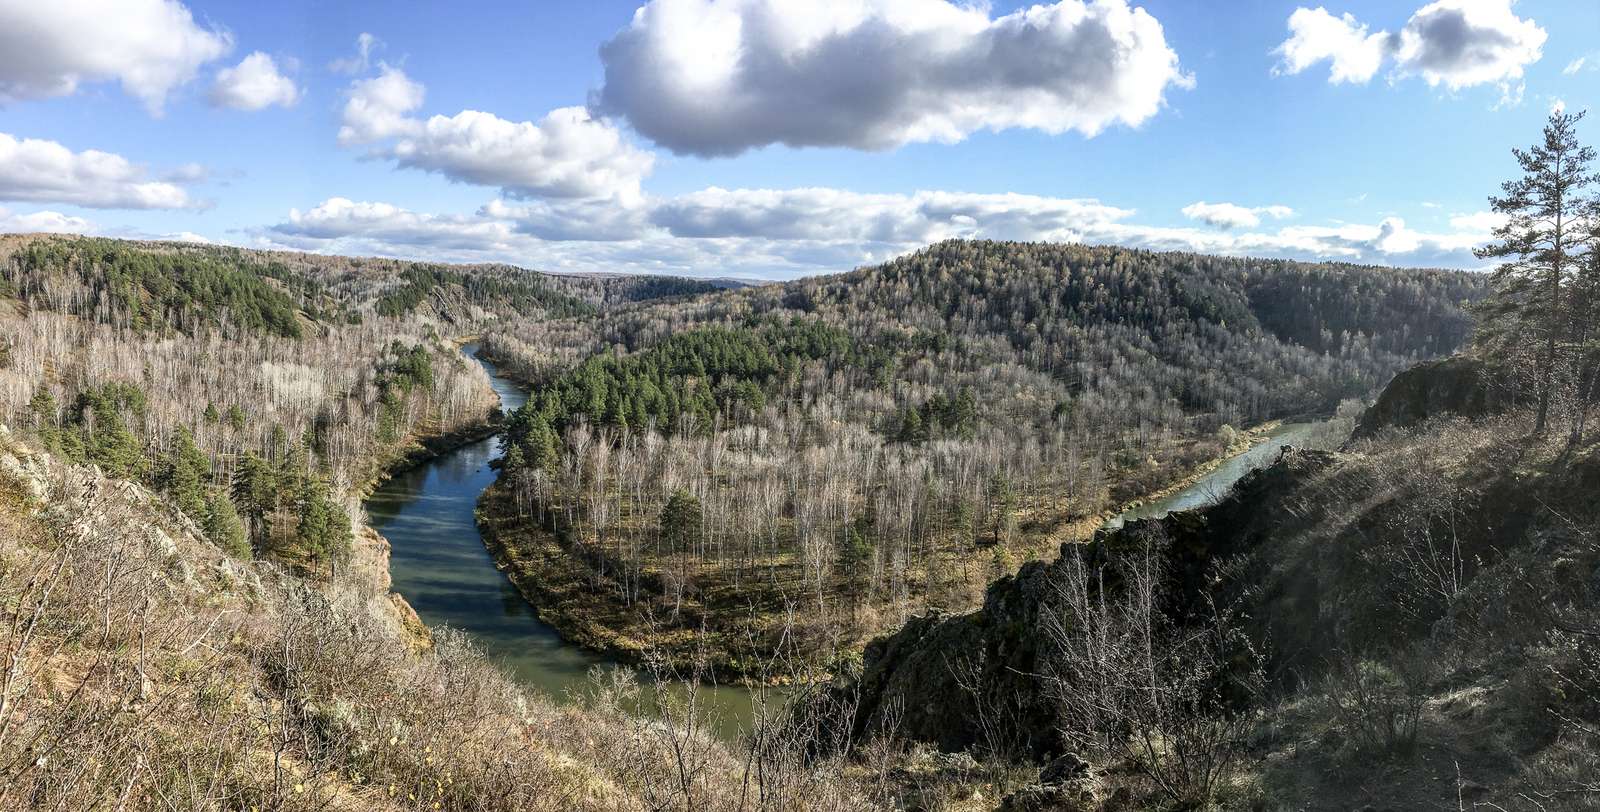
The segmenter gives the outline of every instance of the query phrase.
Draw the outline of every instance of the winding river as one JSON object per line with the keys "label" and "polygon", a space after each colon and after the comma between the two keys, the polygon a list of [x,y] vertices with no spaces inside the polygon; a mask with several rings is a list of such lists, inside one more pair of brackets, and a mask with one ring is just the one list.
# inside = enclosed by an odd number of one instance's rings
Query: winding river
{"label": "winding river", "polygon": [[[499,436],[454,449],[422,465],[393,476],[364,502],[371,526],[391,544],[390,568],[394,591],[402,595],[431,629],[445,626],[469,632],[480,647],[506,667],[518,681],[556,698],[590,689],[588,673],[594,666],[614,667],[614,663],[561,639],[554,628],[543,622],[506,575],[497,568],[476,527],[474,512],[479,494],[497,478],[487,463],[501,454]],[[747,724],[753,711],[751,693],[740,687],[718,686],[699,694],[724,736],[736,735],[740,724]],[[482,364],[507,414],[525,403],[528,395],[507,379],[496,378],[497,367],[474,357],[478,345],[468,343],[461,350],[472,362]]]}
{"label": "winding river", "polygon": [[[556,698],[588,688],[587,674],[593,666],[612,667],[609,661],[562,640],[553,628],[538,619],[536,611],[495,565],[477,530],[473,514],[479,494],[496,478],[487,463],[501,454],[498,435],[456,449],[391,478],[364,503],[372,527],[388,539],[392,548],[390,565],[394,590],[404,596],[428,627],[449,627],[469,632],[490,656],[500,661],[521,682]],[[1113,518],[1111,524],[1197,506],[1217,496],[1242,475],[1277,454],[1280,444],[1296,442],[1312,428],[1309,424],[1287,424],[1270,433],[1268,441],[1226,461],[1191,486]],[[751,715],[751,695],[742,688],[722,686],[701,695],[716,712],[724,735],[732,735]],[[506,379],[495,377],[497,367],[472,357],[478,346],[468,343],[461,351],[485,369],[505,411],[510,412],[525,403],[528,395]]]}

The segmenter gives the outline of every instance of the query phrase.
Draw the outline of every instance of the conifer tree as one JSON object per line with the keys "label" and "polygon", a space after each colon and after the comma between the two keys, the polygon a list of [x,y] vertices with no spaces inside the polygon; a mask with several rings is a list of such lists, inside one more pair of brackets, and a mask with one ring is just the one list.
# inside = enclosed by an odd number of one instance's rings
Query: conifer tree
{"label": "conifer tree", "polygon": [[1583,220],[1589,206],[1585,191],[1597,178],[1588,169],[1596,154],[1592,148],[1579,145],[1574,127],[1584,113],[1554,112],[1543,132],[1544,140],[1527,151],[1513,150],[1524,176],[1501,185],[1505,196],[1488,198],[1494,211],[1508,216],[1506,223],[1492,232],[1499,241],[1477,250],[1476,255],[1506,260],[1493,273],[1494,294],[1476,309],[1481,318],[1477,339],[1493,359],[1506,360],[1520,356],[1531,357],[1538,400],[1535,433],[1544,432],[1558,372],[1564,366],[1563,343],[1574,324],[1569,295],[1585,253],[1590,249],[1595,235]]}
{"label": "conifer tree", "polygon": [[195,444],[188,428],[180,425],[175,434],[171,448],[164,460],[161,483],[170,494],[174,504],[198,522],[204,523],[207,519],[206,512],[205,484],[211,474],[209,462]]}
{"label": "conifer tree", "polygon": [[243,508],[246,515],[251,521],[251,536],[260,542],[266,516],[274,508],[276,489],[273,471],[264,459],[252,452],[248,452],[240,462],[231,483],[232,498]]}
{"label": "conifer tree", "polygon": [[224,493],[217,493],[209,502],[207,508],[208,518],[205,525],[206,534],[219,548],[238,559],[250,560],[252,553],[247,533],[242,521],[231,499]]}
{"label": "conifer tree", "polygon": [[921,442],[924,438],[923,422],[917,408],[908,408],[905,412],[898,438],[900,442],[911,443]]}
{"label": "conifer tree", "polygon": [[660,517],[662,537],[670,549],[676,551],[684,551],[694,546],[701,537],[702,507],[700,500],[684,489],[679,488],[672,493],[662,511]]}

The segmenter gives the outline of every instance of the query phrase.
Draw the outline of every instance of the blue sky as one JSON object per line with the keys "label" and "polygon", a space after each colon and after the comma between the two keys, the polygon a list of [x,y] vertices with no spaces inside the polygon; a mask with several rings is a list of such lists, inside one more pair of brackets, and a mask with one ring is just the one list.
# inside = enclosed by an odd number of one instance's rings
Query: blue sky
{"label": "blue sky", "polygon": [[[1486,197],[1517,172],[1510,148],[1531,145],[1553,106],[1585,110],[1600,87],[1600,10],[1591,3],[1475,0],[1430,3],[1097,2],[954,4],[936,0],[668,0],[570,3],[228,2],[157,0],[0,0],[0,232],[43,230],[457,262],[506,262],[543,270],[788,278],[875,263],[946,237],[1073,241],[1226,254],[1481,269],[1470,249],[1489,240]],[[1579,135],[1600,144],[1600,121],[1584,120]]]}

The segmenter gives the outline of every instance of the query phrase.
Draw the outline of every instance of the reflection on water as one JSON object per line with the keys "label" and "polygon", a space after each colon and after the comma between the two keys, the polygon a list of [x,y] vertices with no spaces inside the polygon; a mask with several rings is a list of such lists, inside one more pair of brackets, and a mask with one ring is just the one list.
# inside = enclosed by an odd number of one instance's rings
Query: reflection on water
{"label": "reflection on water", "polygon": [[[610,666],[607,660],[562,640],[553,628],[538,620],[536,612],[504,574],[497,569],[476,528],[474,511],[479,493],[496,479],[487,462],[501,454],[499,437],[470,444],[390,479],[364,503],[373,528],[390,541],[393,589],[405,598],[428,626],[466,630],[489,655],[502,662],[517,680],[557,698],[587,688],[587,673],[593,665]],[[710,704],[725,713],[724,732],[733,733],[740,718],[749,719],[750,695],[742,689],[723,687],[711,693]],[[505,379],[492,378],[496,368],[480,361],[491,376],[492,384],[508,414],[526,401],[527,395]],[[461,350],[470,357],[477,347],[470,344]]]}
{"label": "reflection on water", "polygon": [[1267,435],[1267,442],[1258,443],[1248,450],[1221,462],[1218,467],[1188,487],[1125,512],[1107,521],[1105,527],[1115,529],[1132,520],[1163,516],[1172,511],[1190,509],[1203,506],[1217,500],[1239,479],[1256,468],[1276,459],[1282,445],[1299,443],[1312,429],[1315,424],[1305,423],[1282,424]]}

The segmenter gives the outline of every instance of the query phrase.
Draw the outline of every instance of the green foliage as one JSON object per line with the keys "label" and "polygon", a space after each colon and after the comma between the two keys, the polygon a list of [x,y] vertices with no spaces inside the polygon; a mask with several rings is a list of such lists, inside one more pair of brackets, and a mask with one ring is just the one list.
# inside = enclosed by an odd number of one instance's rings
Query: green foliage
{"label": "green foliage", "polygon": [[220,549],[238,559],[249,560],[252,555],[251,545],[244,525],[231,499],[224,493],[214,494],[207,504],[207,519],[205,525],[206,534]]}
{"label": "green foliage", "polygon": [[300,481],[301,490],[297,502],[298,523],[296,529],[297,543],[304,554],[313,561],[324,561],[348,556],[352,536],[350,520],[344,508],[329,498],[327,487],[320,481],[309,477]]}
{"label": "green foliage", "polygon": [[237,431],[243,431],[246,426],[246,418],[241,408],[236,403],[229,406],[227,414],[227,421],[230,427]]}
{"label": "green foliage", "polygon": [[[230,485],[232,498],[252,522],[252,527],[259,528],[269,513],[275,508],[277,491],[274,472],[269,464],[264,459],[253,452],[247,452],[239,462]],[[260,529],[255,534],[259,539]]]}
{"label": "green foliage", "polygon": [[[824,359],[845,365],[856,361],[848,334],[819,320],[795,319],[786,323],[772,319],[733,329],[719,327],[675,334],[636,357],[620,358],[608,352],[593,355],[568,374],[540,391],[512,417],[508,431],[515,442],[523,442],[540,422],[545,426],[562,425],[572,416],[583,415],[594,424],[639,427],[653,415],[661,431],[673,430],[682,414],[692,414],[703,428],[718,414],[731,416],[741,409],[755,414],[765,407],[769,393],[776,394],[796,364]],[[529,452],[530,460],[540,454]]]}
{"label": "green foliage", "polygon": [[1015,523],[1016,500],[1007,477],[996,473],[991,480],[989,492],[990,508],[990,519],[994,544],[1004,547],[1014,529]]}
{"label": "green foliage", "polygon": [[58,406],[53,394],[46,388],[41,386],[30,401],[27,408],[42,419],[52,422],[56,419]]}
{"label": "green foliage", "polygon": [[875,552],[870,540],[872,533],[872,521],[867,515],[860,515],[851,523],[846,541],[839,547],[837,564],[843,590],[851,600],[853,608],[864,593],[868,584],[872,560]]}
{"label": "green foliage", "polygon": [[897,439],[901,442],[910,443],[919,443],[925,439],[922,417],[916,408],[907,408],[904,413]]}
{"label": "green foliage", "polygon": [[[418,344],[407,351],[397,339],[387,351],[395,357],[393,364],[393,376],[386,381],[399,386],[402,391],[409,394],[415,386],[430,392],[434,390],[434,379],[432,367],[432,354],[425,345]],[[386,382],[381,382],[379,386],[385,386]]]}
{"label": "green foliage", "polygon": [[[1529,151],[1513,150],[1524,176],[1501,185],[1506,196],[1489,198],[1494,211],[1508,216],[1505,224],[1492,232],[1499,241],[1474,251],[1479,256],[1506,260],[1493,271],[1493,296],[1474,309],[1479,318],[1478,344],[1492,361],[1502,366],[1532,366],[1539,402],[1535,433],[1544,431],[1558,375],[1574,360],[1580,365],[1592,331],[1594,289],[1585,264],[1594,265],[1595,242],[1600,239],[1595,202],[1586,196],[1586,189],[1600,180],[1589,168],[1596,156],[1595,150],[1579,144],[1574,127],[1584,113],[1553,112],[1544,131],[1543,144],[1535,144]],[[1575,381],[1584,377],[1581,371],[1568,376]]]}
{"label": "green foliage", "polygon": [[400,291],[378,298],[376,305],[377,312],[385,317],[398,318],[412,311],[440,286],[451,285],[463,287],[471,301],[478,304],[500,304],[522,313],[541,308],[549,318],[587,317],[599,312],[594,307],[576,298],[557,293],[547,288],[480,274],[459,273],[439,266],[414,264],[400,274],[408,283]]}
{"label": "green foliage", "polygon": [[687,551],[699,543],[702,531],[702,505],[700,500],[684,489],[678,488],[671,494],[660,515],[661,538],[672,551]]}
{"label": "green foliage", "polygon": [[195,444],[189,429],[180,425],[173,439],[171,447],[162,460],[159,484],[169,492],[174,503],[187,514],[198,522],[205,523],[207,518],[206,509],[205,484],[209,479],[211,472],[210,464]]}
{"label": "green foliage", "polygon": [[[36,242],[19,252],[19,267],[0,270],[8,281],[17,284],[26,296],[41,288],[50,275],[71,275],[90,288],[95,299],[103,296],[113,309],[92,311],[97,320],[124,324],[139,332],[174,330],[193,336],[201,328],[220,325],[224,309],[230,324],[280,337],[299,338],[302,334],[293,299],[264,280],[268,268],[239,259],[233,261],[200,253],[150,251],[108,239],[79,239]],[[32,299],[39,306],[52,306],[48,296]]]}
{"label": "green foliage", "polygon": [[206,408],[203,414],[203,418],[206,423],[213,424],[220,422],[221,416],[214,403],[208,400]]}
{"label": "green foliage", "polygon": [[69,413],[69,421],[75,429],[63,434],[63,449],[74,462],[97,464],[107,476],[143,481],[147,473],[141,445],[128,428],[118,409],[126,409],[137,415],[142,413],[145,403],[144,393],[135,385],[111,383],[98,390],[91,389],[78,394]]}

